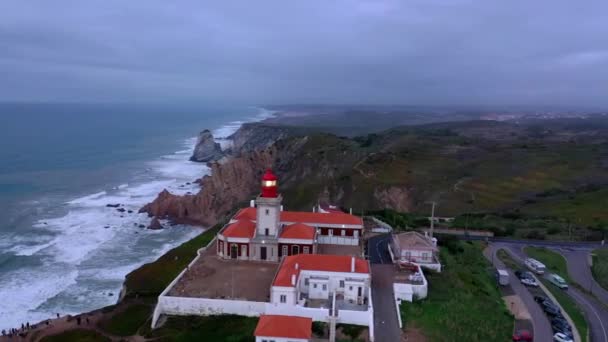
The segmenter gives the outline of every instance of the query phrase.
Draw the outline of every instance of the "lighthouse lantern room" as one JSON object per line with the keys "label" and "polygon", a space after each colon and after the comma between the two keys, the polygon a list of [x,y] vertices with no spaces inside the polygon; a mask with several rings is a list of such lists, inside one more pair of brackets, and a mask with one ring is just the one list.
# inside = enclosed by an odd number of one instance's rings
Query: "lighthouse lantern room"
{"label": "lighthouse lantern room", "polygon": [[277,178],[274,174],[271,169],[267,169],[265,173],[262,178],[262,188],[261,197],[272,198],[277,198]]}

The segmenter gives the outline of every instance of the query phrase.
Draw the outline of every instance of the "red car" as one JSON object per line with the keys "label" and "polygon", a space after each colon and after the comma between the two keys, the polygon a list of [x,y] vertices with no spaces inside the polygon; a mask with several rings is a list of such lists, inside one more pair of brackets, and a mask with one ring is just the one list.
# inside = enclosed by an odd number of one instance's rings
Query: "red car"
{"label": "red car", "polygon": [[533,340],[533,338],[532,333],[526,330],[519,330],[513,334],[512,340],[515,341],[519,341],[532,342]]}

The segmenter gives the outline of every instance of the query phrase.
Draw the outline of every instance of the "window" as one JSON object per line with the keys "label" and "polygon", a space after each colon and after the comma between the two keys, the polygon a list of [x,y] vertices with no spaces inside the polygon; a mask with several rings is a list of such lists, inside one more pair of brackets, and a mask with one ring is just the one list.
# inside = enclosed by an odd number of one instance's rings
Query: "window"
{"label": "window", "polygon": [[353,289],[353,287],[351,286],[349,286],[349,290],[352,291]]}
{"label": "window", "polygon": [[269,209],[265,209],[265,213],[268,217],[269,213]]}
{"label": "window", "polygon": [[280,295],[280,302],[282,303],[286,303],[286,295]]}
{"label": "window", "polygon": [[309,286],[309,278],[305,278],[305,286]]}
{"label": "window", "polygon": [[303,253],[306,254],[310,254],[310,247],[306,246],[304,246],[303,249]]}
{"label": "window", "polygon": [[283,245],[282,248],[282,256],[287,256],[288,254],[288,247],[287,245]]}
{"label": "window", "polygon": [[346,235],[346,231],[345,230],[341,230],[341,235],[344,236]]}
{"label": "window", "polygon": [[339,285],[340,288],[344,288],[345,284],[344,285],[344,280],[340,280]]}
{"label": "window", "polygon": [[296,255],[299,254],[299,246],[297,245],[292,245],[292,255]]}
{"label": "window", "polygon": [[326,291],[327,290],[327,286],[328,285],[324,284],[322,286],[323,291]]}
{"label": "window", "polygon": [[268,236],[269,234],[269,229],[267,228],[265,228],[265,235]]}
{"label": "window", "polygon": [[328,231],[328,235],[331,236],[333,236],[333,229],[329,229]]}
{"label": "window", "polygon": [[315,288],[317,288],[317,284],[315,284],[317,283],[313,284],[313,288],[317,289]]}

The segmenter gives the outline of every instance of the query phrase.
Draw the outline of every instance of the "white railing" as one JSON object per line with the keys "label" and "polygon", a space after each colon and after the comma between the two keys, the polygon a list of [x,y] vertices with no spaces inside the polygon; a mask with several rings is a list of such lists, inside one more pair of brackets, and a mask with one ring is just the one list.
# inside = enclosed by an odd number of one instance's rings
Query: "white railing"
{"label": "white railing", "polygon": [[354,237],[329,236],[328,236],[322,235],[324,236],[318,236],[317,240],[319,244],[327,244],[346,245],[357,246],[359,243],[359,239]]}

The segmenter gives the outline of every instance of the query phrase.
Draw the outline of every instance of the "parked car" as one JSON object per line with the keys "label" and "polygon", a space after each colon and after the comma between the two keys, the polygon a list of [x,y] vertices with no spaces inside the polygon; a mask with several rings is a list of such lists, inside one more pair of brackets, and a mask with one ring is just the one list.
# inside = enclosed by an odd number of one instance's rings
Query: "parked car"
{"label": "parked car", "polygon": [[549,300],[547,297],[543,296],[535,295],[534,298],[535,301],[539,303],[542,303],[546,301],[550,301]]}
{"label": "parked car", "polygon": [[551,325],[554,332],[559,333],[561,333],[571,338],[573,337],[573,332],[572,334],[571,326],[566,322],[562,320],[554,320]]}
{"label": "parked car", "polygon": [[550,300],[548,300],[548,299],[544,301],[540,303],[540,304],[544,311],[545,308],[551,308],[557,311],[561,316],[561,312],[559,308],[559,307]]}
{"label": "parked car", "polygon": [[562,333],[557,332],[553,337],[553,341],[558,342],[573,342],[573,339]]}
{"label": "parked car", "polygon": [[512,340],[517,342],[518,341],[532,342],[533,341],[533,337],[532,333],[527,330],[519,330],[514,333],[513,336]]}
{"label": "parked car", "polygon": [[568,285],[564,279],[560,276],[556,274],[553,274],[549,275],[549,281],[553,284],[561,289],[565,289],[564,290],[568,289]]}
{"label": "parked car", "polygon": [[521,278],[521,283],[527,286],[536,287],[538,287],[539,286],[537,282],[532,278]]}
{"label": "parked car", "polygon": [[523,277],[523,273],[526,272],[521,270],[517,270],[514,272],[515,276],[519,279],[522,279]]}
{"label": "parked car", "polygon": [[560,309],[552,305],[542,305],[543,309],[547,315],[552,316],[556,316],[561,315]]}

